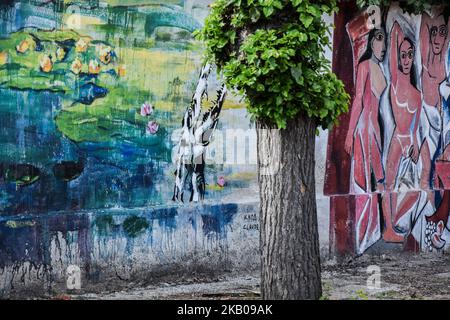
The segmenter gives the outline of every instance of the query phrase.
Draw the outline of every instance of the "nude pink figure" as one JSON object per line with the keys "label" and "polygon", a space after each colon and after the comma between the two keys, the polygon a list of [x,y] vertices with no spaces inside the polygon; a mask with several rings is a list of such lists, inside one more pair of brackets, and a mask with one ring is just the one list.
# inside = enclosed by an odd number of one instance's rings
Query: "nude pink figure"
{"label": "nude pink figure", "polygon": [[426,104],[441,109],[441,104],[442,98],[439,92],[439,85],[446,80],[445,61],[449,44],[448,39],[448,35],[450,31],[450,25],[444,16],[443,12],[435,13],[435,17],[431,18],[425,11],[422,15],[420,34],[420,41],[423,69],[422,75],[423,97]]}
{"label": "nude pink figure", "polygon": [[[386,91],[387,85],[386,80],[380,65],[384,58],[386,50],[386,34],[382,28],[374,28],[369,32],[365,51],[359,59],[356,69],[356,90],[351,112],[349,128],[345,143],[345,149],[352,157],[351,192],[356,193],[355,199],[356,248],[358,253],[362,253],[370,246],[381,238],[380,218],[378,206],[378,195],[372,191],[383,189],[384,172],[382,165],[382,147],[380,129],[378,121],[380,101],[382,94]],[[358,27],[358,23],[348,24],[349,35],[356,34],[351,30]],[[353,45],[361,45],[361,39],[353,39]],[[376,183],[372,186],[372,176],[376,178]]]}
{"label": "nude pink figure", "polygon": [[391,34],[390,71],[391,75],[390,98],[395,127],[388,150],[386,169],[386,188],[388,192],[383,196],[383,214],[385,222],[384,239],[389,242],[401,242],[405,239],[403,234],[408,230],[396,230],[397,223],[419,199],[420,194],[416,192],[410,192],[397,204],[397,191],[402,177],[412,162],[417,163],[420,147],[416,135],[418,128],[421,109],[421,94],[415,84],[415,69],[414,65],[415,49],[413,42],[405,37],[398,22],[394,22]]}
{"label": "nude pink figure", "polygon": [[442,99],[439,88],[442,83],[446,81],[446,76],[445,63],[449,43],[448,38],[450,23],[448,23],[448,18],[440,8],[434,10],[432,19],[425,11],[422,15],[420,34],[420,44],[423,69],[421,74],[424,109],[422,124],[424,128],[423,146],[421,150],[422,170],[420,180],[421,189],[431,189],[433,177],[431,175],[432,161],[441,150],[442,144],[440,140],[442,132],[442,118],[441,114],[442,106]]}
{"label": "nude pink figure", "polygon": [[[386,48],[386,36],[384,30],[380,29],[373,29],[369,34],[367,49],[360,59],[357,66],[356,87],[355,97],[352,106],[349,127],[345,143],[345,150],[352,156],[352,168],[354,180],[353,192],[360,193],[370,193],[374,189],[382,190],[382,182],[384,178],[382,163],[380,127],[378,121],[380,99],[387,86],[380,64],[384,59]],[[377,186],[371,186],[371,174],[373,173],[377,181]]]}

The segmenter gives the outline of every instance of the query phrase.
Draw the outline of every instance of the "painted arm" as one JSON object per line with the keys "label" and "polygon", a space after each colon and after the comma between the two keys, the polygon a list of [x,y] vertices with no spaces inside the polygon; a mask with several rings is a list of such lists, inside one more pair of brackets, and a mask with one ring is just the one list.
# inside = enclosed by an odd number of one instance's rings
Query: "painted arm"
{"label": "painted arm", "polygon": [[418,160],[420,155],[420,149],[421,147],[417,138],[417,132],[419,127],[421,112],[422,114],[422,102],[419,94],[418,97],[415,102],[418,106],[418,107],[415,114],[414,121],[414,125],[412,130],[413,142],[413,153],[412,155],[413,161],[417,163]]}
{"label": "painted arm", "polygon": [[448,70],[446,70],[446,77],[447,79],[443,82],[441,84],[439,90],[440,88],[440,93],[442,97],[447,101],[450,97],[450,53],[448,50],[450,42],[450,16],[447,23],[448,29],[447,38],[445,44],[443,52],[445,61],[448,61],[448,67],[447,65]]}
{"label": "painted arm", "polygon": [[422,15],[421,21],[420,32],[420,47],[421,53],[422,63],[424,66],[428,66],[429,57],[430,45],[430,33],[431,17],[427,14],[429,13],[424,12]]}
{"label": "painted arm", "polygon": [[215,130],[219,120],[220,113],[222,109],[225,99],[227,93],[227,89],[224,83],[218,91],[217,100],[213,104],[213,105],[204,116],[202,124],[195,130],[195,141],[200,145],[207,146],[211,141],[212,136],[214,131]]}
{"label": "painted arm", "polygon": [[403,35],[403,33],[397,21],[395,21],[391,32],[390,49],[390,63],[391,83],[395,86],[397,85],[398,73],[399,69],[398,68],[398,56],[399,44],[399,40]]}
{"label": "painted arm", "polygon": [[202,100],[205,95],[207,95],[208,85],[208,79],[211,69],[211,65],[207,64],[203,66],[201,71],[195,93],[194,94],[192,100],[193,117],[192,118],[192,124],[194,127],[200,115],[202,107]]}
{"label": "painted arm", "polygon": [[351,110],[351,114],[349,126],[345,142],[345,148],[346,152],[350,155],[352,154],[354,135],[357,125],[359,119],[362,112],[363,106],[363,100],[365,92],[365,86],[367,79],[369,75],[368,64],[367,62],[359,64],[357,72],[356,82],[355,95]]}

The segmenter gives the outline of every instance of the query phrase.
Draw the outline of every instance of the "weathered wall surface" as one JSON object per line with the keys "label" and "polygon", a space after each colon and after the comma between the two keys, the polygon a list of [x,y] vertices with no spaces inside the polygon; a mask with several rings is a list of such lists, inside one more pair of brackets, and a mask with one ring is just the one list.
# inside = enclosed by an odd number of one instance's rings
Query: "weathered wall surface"
{"label": "weathered wall surface", "polygon": [[1,295],[6,297],[12,292],[23,296],[26,292],[43,293],[67,292],[71,282],[79,272],[82,290],[99,290],[124,286],[126,282],[149,283],[163,279],[169,280],[174,277],[212,276],[234,271],[249,272],[258,268],[257,246],[259,235],[258,231],[251,228],[257,224],[254,203],[241,203],[198,206],[154,208],[143,210],[112,210],[66,214],[60,213],[32,216],[25,219],[11,220],[0,225],[2,254],[2,262],[0,278]]}
{"label": "weathered wall surface", "polygon": [[[216,91],[224,92],[211,71],[207,86],[199,78],[201,67],[201,45],[192,38],[191,32],[200,26],[208,11],[209,0],[150,0],[104,1],[78,0],[68,5],[38,0],[23,0],[0,6],[0,297],[18,291],[63,292],[67,290],[67,280],[80,276],[82,289],[102,288],[130,281],[152,280],[170,275],[215,274],[223,272],[256,270],[259,263],[258,251],[259,227],[257,214],[258,198],[256,182],[255,133],[244,106],[231,93],[223,102]],[[330,242],[334,253],[356,253],[356,211],[350,207],[357,195],[348,196],[345,187],[350,181],[346,166],[350,167],[350,159],[341,144],[348,131],[348,119],[343,116],[342,125],[329,133],[322,130],[316,144],[316,171],[319,230],[322,256],[327,258]],[[343,35],[344,54],[339,46],[326,54],[351,77],[347,88],[353,89],[353,53],[347,33],[337,31],[336,39]],[[187,162],[188,158],[197,160],[192,166]],[[338,205],[343,194],[345,207]],[[352,13],[341,27],[354,18]],[[368,197],[363,193],[360,202]]]}
{"label": "weathered wall surface", "polygon": [[[62,292],[67,290],[67,279],[81,275],[81,287],[85,289],[166,276],[171,274],[212,273],[253,270],[258,267],[258,230],[256,178],[255,134],[244,106],[231,94],[224,100],[215,92],[221,88],[212,70],[206,85],[200,78],[202,46],[190,34],[201,26],[211,1],[159,1],[155,0],[131,1],[62,1],[4,1],[0,7],[0,297],[17,291]],[[188,157],[199,162],[187,163]]]}
{"label": "weathered wall surface", "polygon": [[339,255],[363,253],[375,244],[386,243],[402,244],[405,250],[420,250],[432,252],[446,252],[450,247],[450,224],[449,217],[450,203],[449,178],[450,168],[449,125],[450,116],[449,103],[450,73],[449,32],[450,26],[448,9],[437,8],[419,15],[410,15],[394,4],[384,12],[375,6],[360,12],[352,2],[342,3],[341,13],[337,16],[334,43],[334,70],[345,83],[352,96],[352,105],[349,114],[342,117],[339,126],[332,130],[329,139],[325,186],[325,192],[330,198],[331,227],[330,234],[332,251]]}

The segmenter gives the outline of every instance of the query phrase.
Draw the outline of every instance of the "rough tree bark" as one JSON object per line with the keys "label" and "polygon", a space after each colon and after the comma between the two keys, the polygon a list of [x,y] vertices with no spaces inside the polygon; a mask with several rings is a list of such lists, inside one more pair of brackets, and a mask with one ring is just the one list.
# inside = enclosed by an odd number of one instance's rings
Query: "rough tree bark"
{"label": "rough tree bark", "polygon": [[315,139],[316,125],[313,120],[299,115],[297,119],[289,122],[285,130],[275,130],[261,122],[257,122],[258,164],[258,171],[260,190],[260,223],[261,227],[260,242],[262,273],[262,282],[261,287],[263,299],[285,300],[319,299],[322,293],[321,282],[319,247],[314,171],[315,165]]}

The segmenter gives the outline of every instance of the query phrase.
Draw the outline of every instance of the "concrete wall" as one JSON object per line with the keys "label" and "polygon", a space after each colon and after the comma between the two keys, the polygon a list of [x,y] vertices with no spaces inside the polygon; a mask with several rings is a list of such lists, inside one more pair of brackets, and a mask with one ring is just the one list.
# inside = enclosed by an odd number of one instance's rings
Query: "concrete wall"
{"label": "concrete wall", "polygon": [[[79,275],[82,290],[98,290],[111,286],[119,287],[129,282],[156,281],[168,276],[207,277],[226,272],[249,272],[258,268],[258,249],[259,229],[257,211],[256,159],[244,155],[255,153],[255,133],[242,103],[230,92],[223,104],[216,92],[220,86],[213,69],[208,77],[208,102],[203,101],[201,120],[208,120],[206,111],[217,101],[211,112],[219,115],[217,127],[211,140],[189,145],[196,151],[191,156],[205,158],[195,169],[181,163],[179,145],[186,128],[180,123],[188,116],[193,94],[202,84],[200,80],[202,46],[191,37],[191,32],[201,26],[211,1],[135,1],[124,7],[112,7],[119,2],[108,1],[97,4],[81,0],[66,7],[38,0],[17,2],[1,6],[0,75],[2,85],[0,92],[0,296],[63,292],[78,285],[77,281],[67,284]],[[186,184],[177,184],[178,179],[188,178]],[[146,4],[134,10],[135,3]],[[207,150],[200,145],[211,142]]]}
{"label": "concrete wall", "polygon": [[[98,290],[122,286],[128,283],[157,281],[169,277],[211,276],[227,272],[252,272],[259,268],[258,190],[256,180],[255,131],[240,99],[230,93],[221,108],[214,111],[220,113],[219,122],[207,149],[192,144],[205,159],[203,170],[191,172],[202,178],[194,183],[177,184],[186,172],[181,171],[178,145],[183,136],[182,118],[191,116],[187,112],[193,93],[202,86],[199,76],[201,68],[201,47],[190,37],[190,32],[202,24],[210,1],[156,1],[130,1],[149,4],[136,12],[125,7],[107,9],[114,1],[100,2],[99,6],[89,7],[93,2],[80,0],[67,8],[37,1],[15,1],[12,6],[1,6],[0,75],[0,254],[0,297],[63,292],[80,286],[82,290]],[[321,254],[328,257],[329,229],[329,199],[323,195],[328,131],[323,131],[317,139],[317,160],[316,173]],[[208,80],[208,99],[221,102],[215,91],[221,87],[212,70]],[[191,197],[205,198],[199,202],[189,201]],[[212,104],[204,103],[203,112]]]}

